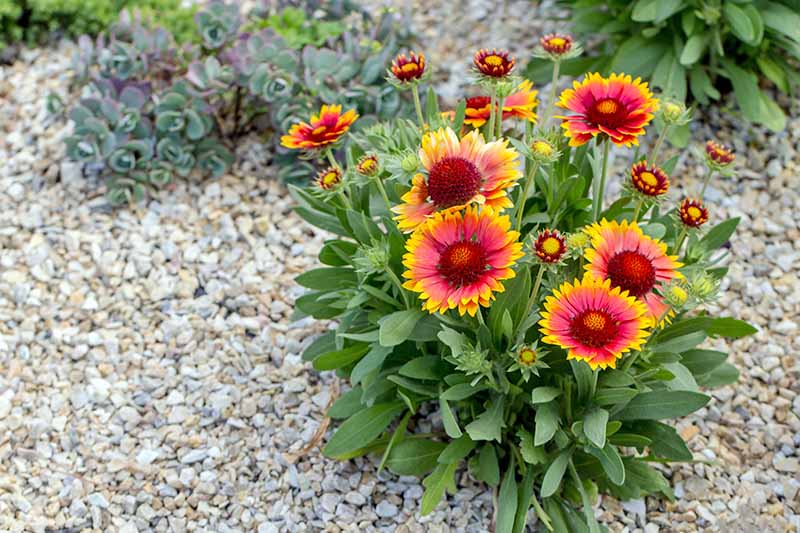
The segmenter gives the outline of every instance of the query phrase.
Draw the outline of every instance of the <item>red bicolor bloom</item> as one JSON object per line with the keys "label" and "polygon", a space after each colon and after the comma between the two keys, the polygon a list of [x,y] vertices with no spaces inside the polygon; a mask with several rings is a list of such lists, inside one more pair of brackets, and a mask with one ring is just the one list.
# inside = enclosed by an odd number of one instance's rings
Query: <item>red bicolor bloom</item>
{"label": "red bicolor bloom", "polygon": [[686,198],[680,205],[678,213],[682,223],[689,227],[696,228],[708,221],[709,215],[707,208],[703,205],[702,201],[698,199]]}
{"label": "red bicolor bloom", "polygon": [[597,73],[587,75],[581,82],[574,81],[573,88],[563,91],[556,105],[573,113],[557,117],[563,119],[562,126],[571,146],[580,146],[598,135],[606,135],[614,144],[625,145],[638,144],[638,136],[645,134],[645,126],[651,122],[658,105],[658,100],[654,98],[646,83],[637,78],[633,80],[630,75],[613,74],[607,79]]}
{"label": "red bicolor bloom", "polygon": [[641,161],[632,165],[631,172],[631,184],[634,189],[647,196],[654,197],[660,196],[667,193],[669,187],[669,179],[665,172],[659,167],[653,166],[648,167],[646,161]]}
{"label": "red bicolor bloom", "polygon": [[[519,118],[535,123],[537,117],[534,111],[538,105],[537,91],[532,89],[532,83],[528,80],[523,80],[514,92],[504,100],[502,119]],[[489,120],[491,112],[490,97],[486,96],[467,97],[464,123],[476,128],[480,128]]]}
{"label": "red bicolor bloom", "polygon": [[378,158],[374,155],[368,154],[370,155],[365,155],[360,158],[356,166],[356,169],[359,174],[366,176],[372,176],[376,174],[379,169]]}
{"label": "red bicolor bloom", "polygon": [[585,230],[591,239],[591,248],[585,250],[586,270],[598,278],[610,280],[612,287],[618,287],[632,296],[640,300],[647,306],[649,319],[653,325],[665,316],[669,308],[654,290],[660,285],[673,279],[683,277],[677,269],[683,265],[677,261],[677,256],[667,255],[667,245],[644,234],[636,222],[609,222],[605,219],[590,226]]}
{"label": "red bicolor bloom", "polygon": [[538,234],[536,241],[534,243],[534,250],[537,256],[542,262],[551,264],[559,261],[567,251],[565,239],[561,233],[557,230],[546,229]]}
{"label": "red bicolor bloom", "polygon": [[512,266],[522,255],[522,243],[518,242],[519,233],[511,230],[509,216],[498,216],[490,209],[471,206],[462,211],[450,211],[436,213],[415,231],[406,243],[407,252],[403,257],[403,264],[407,269],[403,275],[407,280],[403,287],[420,294],[419,298],[424,300],[423,308],[431,313],[457,308],[461,315],[468,313],[473,317],[481,306],[488,307],[496,292],[505,291],[501,281],[515,277]]}
{"label": "red bicolor bloom", "polygon": [[326,190],[330,190],[336,187],[342,181],[342,172],[337,168],[333,167],[329,167],[317,173],[316,182],[319,187]]}
{"label": "red bicolor bloom", "polygon": [[342,105],[322,105],[319,115],[313,115],[308,123],[302,122],[292,125],[287,135],[281,136],[281,144],[285,147],[293,149],[304,149],[308,150],[328,147],[338,141],[348,130],[358,117],[356,110],[350,110],[342,114]]}
{"label": "red bicolor bloom", "polygon": [[398,81],[403,82],[409,82],[421,79],[425,72],[426,67],[425,56],[421,52],[418,56],[411,50],[408,55],[404,54],[399,54],[393,61],[391,67],[391,72]]}
{"label": "red bicolor bloom", "polygon": [[735,154],[728,148],[724,145],[711,140],[707,141],[705,149],[708,160],[714,164],[721,167],[727,166],[733,162],[735,158]]}
{"label": "red bicolor bloom", "polygon": [[515,66],[515,58],[509,54],[508,50],[486,49],[480,49],[475,53],[473,61],[475,67],[479,73],[485,76],[493,78],[502,78],[510,74],[513,70]]}
{"label": "red bicolor bloom", "polygon": [[645,305],[618,287],[612,287],[610,282],[586,273],[582,280],[575,279],[573,283],[566,282],[553,291],[553,295],[546,298],[540,323],[543,342],[560,346],[568,351],[567,358],[585,361],[592,369],[614,367],[623,353],[633,349],[640,349],[648,335]]}
{"label": "red bicolor bloom", "polygon": [[540,39],[540,44],[545,51],[554,56],[559,56],[569,52],[573,44],[572,36],[564,34],[553,33],[545,36]]}

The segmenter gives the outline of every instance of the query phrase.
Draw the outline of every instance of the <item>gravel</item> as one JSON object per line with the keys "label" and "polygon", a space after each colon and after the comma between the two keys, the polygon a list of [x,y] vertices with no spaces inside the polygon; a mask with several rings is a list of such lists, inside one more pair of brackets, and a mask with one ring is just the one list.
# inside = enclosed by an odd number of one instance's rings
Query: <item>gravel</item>
{"label": "gravel", "polygon": [[[0,530],[17,531],[318,531],[487,531],[491,520],[491,493],[460,471],[457,490],[429,516],[419,516],[422,487],[417,479],[378,472],[372,458],[341,462],[324,459],[316,449],[297,457],[323,422],[324,407],[338,385],[332,373],[319,374],[301,361],[302,350],[328,326],[308,319],[292,320],[292,302],[302,293],[291,278],[316,264],[315,256],[326,236],[292,215],[286,189],[271,179],[259,144],[245,141],[238,149],[241,162],[232,174],[217,180],[181,181],[146,204],[114,212],[105,202],[99,182],[81,177],[81,168],[64,161],[63,137],[71,131],[64,119],[47,119],[42,100],[48,89],[68,96],[70,44],[22,52],[22,61],[0,70],[0,323]],[[728,350],[743,376],[738,384],[714,391],[710,405],[677,425],[700,463],[665,467],[678,495],[675,502],[652,498],[624,503],[605,497],[595,512],[612,531],[792,531],[800,528],[800,382],[798,376],[800,305],[800,230],[795,212],[800,201],[800,116],[795,112],[786,131],[772,134],[710,111],[696,124],[692,142],[699,144],[714,132],[737,150],[738,177],[716,181],[708,192],[714,219],[740,215],[743,223],[731,243],[730,274],[712,311],[754,322],[760,333],[734,343],[711,341],[708,346]],[[464,11],[431,46],[431,58],[440,65],[481,45],[502,46],[516,34],[503,30],[504,42],[485,1],[469,0]],[[508,2],[504,16],[531,38],[549,27],[530,2]],[[702,168],[695,156],[683,156],[675,173],[674,197],[695,184]],[[425,4],[415,18],[441,28],[443,7]],[[462,31],[471,19],[476,28]]]}

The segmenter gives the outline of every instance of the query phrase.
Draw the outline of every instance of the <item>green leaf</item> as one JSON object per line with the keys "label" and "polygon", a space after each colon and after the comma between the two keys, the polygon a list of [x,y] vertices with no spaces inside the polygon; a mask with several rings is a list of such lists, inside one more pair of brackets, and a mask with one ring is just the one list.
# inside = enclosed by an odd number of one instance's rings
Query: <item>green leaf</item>
{"label": "green leaf", "polygon": [[600,374],[598,382],[601,387],[623,387],[635,384],[634,379],[626,372],[615,369],[607,369]]}
{"label": "green leaf", "polygon": [[433,440],[409,438],[401,441],[394,446],[386,462],[386,466],[395,473],[399,475],[421,476],[433,470],[437,465],[437,460],[446,444]]}
{"label": "green leaf", "polygon": [[591,391],[593,376],[593,372],[590,367],[586,362],[578,360],[569,360],[576,381],[577,387],[577,394],[579,401],[587,399]]}
{"label": "green leaf", "polygon": [[692,348],[693,348],[703,342],[707,337],[705,331],[694,331],[694,332],[660,342],[655,343],[653,347],[655,349],[659,352],[681,353]]}
{"label": "green leaf", "polygon": [[439,401],[442,420],[446,432],[449,437],[455,439],[461,437],[462,433],[455,415],[452,411],[447,401],[441,398]]}
{"label": "green leaf", "polygon": [[674,378],[666,383],[668,389],[673,390],[698,391],[698,386],[691,372],[683,365],[679,362],[672,363],[667,363],[662,366],[664,368],[674,375]]}
{"label": "green leaf", "polygon": [[650,448],[653,454],[670,460],[679,461],[689,461],[694,458],[683,439],[673,427],[656,421],[639,421],[631,426],[631,430],[646,437],[651,441]]}
{"label": "green leaf", "polygon": [[554,401],[539,405],[536,410],[535,421],[534,444],[536,446],[543,445],[551,440],[559,426],[559,413],[558,404]]}
{"label": "green leaf", "polygon": [[641,22],[660,22],[665,20],[678,11],[683,7],[683,0],[638,0],[635,4],[631,16],[634,21]]}
{"label": "green leaf", "polygon": [[648,438],[640,435],[627,433],[618,433],[609,437],[609,443],[619,446],[635,447],[641,449],[651,444],[651,440]]}
{"label": "green leaf", "polygon": [[317,338],[307,347],[302,356],[303,361],[311,361],[320,355],[327,352],[334,351],[336,348],[336,338],[335,331],[328,331]]}
{"label": "green leaf", "polygon": [[710,397],[700,393],[685,391],[668,391],[654,391],[641,393],[632,399],[620,412],[615,415],[615,419],[624,420],[657,420],[685,416],[699,409],[708,403]]}
{"label": "green leaf", "polygon": [[518,502],[517,499],[516,467],[513,455],[500,488],[498,501],[503,503],[497,508],[496,526],[495,533],[512,533],[514,525]]}
{"label": "green leaf", "polygon": [[379,334],[379,341],[382,346],[395,346],[400,344],[408,338],[417,322],[423,317],[423,313],[418,310],[406,310],[393,313],[382,318],[379,322],[380,327]]}
{"label": "green leaf", "polygon": [[517,506],[512,533],[522,533],[525,529],[528,513],[533,495],[534,485],[534,469],[531,465],[526,470],[525,476],[521,484],[518,485],[519,489],[517,497]]}
{"label": "green leaf", "polygon": [[453,356],[457,357],[462,353],[464,348],[469,342],[465,336],[457,331],[443,325],[441,330],[437,335],[440,341],[450,348]]}
{"label": "green leaf", "polygon": [[482,385],[478,385],[474,386],[469,383],[459,383],[445,390],[440,397],[445,400],[450,401],[459,401],[470,397],[480,391],[485,390],[486,386]]}
{"label": "green leaf", "polygon": [[728,1],[723,4],[723,15],[728,23],[734,35],[747,44],[753,44],[756,36],[755,29],[746,13],[742,9],[732,2]]}
{"label": "green leaf", "polygon": [[408,377],[423,380],[439,380],[448,374],[448,367],[439,356],[430,355],[412,359],[403,365],[398,371],[399,374]]}
{"label": "green leaf", "polygon": [[456,463],[464,458],[474,449],[476,444],[467,434],[463,434],[461,437],[450,442],[442,452],[438,458],[438,463],[445,464]]}
{"label": "green leaf", "polygon": [[602,449],[594,446],[589,445],[586,449],[587,452],[597,458],[610,481],[616,485],[622,485],[625,481],[625,467],[614,445],[609,442]]}
{"label": "green leaf", "polygon": [[352,268],[332,267],[327,267],[323,268],[319,268],[308,271],[296,277],[295,280],[299,285],[316,290],[330,290],[334,288],[340,288],[343,286],[355,285],[358,280],[355,272]]}
{"label": "green leaf", "polygon": [[553,387],[546,387],[538,387],[534,389],[533,388],[531,402],[534,404],[544,403],[549,402],[562,394],[562,392],[559,388]]}
{"label": "green leaf", "polygon": [[356,364],[351,373],[350,377],[351,383],[360,383],[367,374],[380,368],[385,360],[392,351],[392,347],[385,347],[378,344],[373,344],[367,354]]}
{"label": "green leaf", "polygon": [[478,465],[477,478],[491,486],[495,486],[499,483],[500,479],[499,464],[495,448],[490,444],[485,444],[481,449],[478,460]]}
{"label": "green leaf", "polygon": [[761,14],[767,27],[790,38],[796,42],[800,43],[800,12],[792,9],[777,2],[766,2],[766,8],[761,7]]}
{"label": "green leaf", "polygon": [[572,449],[570,448],[562,451],[550,465],[544,475],[541,485],[541,497],[545,498],[554,495],[560,484],[570,460],[572,453]]}
{"label": "green leaf", "polygon": [[755,327],[743,321],[729,317],[713,318],[710,325],[706,330],[709,335],[735,339],[754,334],[758,331]]}
{"label": "green leaf", "polygon": [[430,475],[423,480],[423,485],[425,488],[421,503],[421,515],[427,515],[433,511],[444,496],[446,490],[452,492],[456,491],[454,480],[454,474],[458,463],[451,463],[449,464],[439,464]]}
{"label": "green leaf", "polygon": [[601,449],[605,446],[606,436],[606,425],[610,414],[604,409],[596,408],[585,414],[583,418],[583,431],[587,438],[596,446]]}
{"label": "green leaf", "polygon": [[343,419],[351,416],[362,409],[361,398],[363,392],[360,385],[342,394],[330,407],[327,412],[327,416],[336,419]]}
{"label": "green leaf", "polygon": [[323,452],[327,457],[336,458],[363,447],[367,445],[381,434],[398,414],[404,409],[403,402],[396,402],[377,404],[358,412],[346,420],[333,435],[324,448]]}
{"label": "green leaf", "polygon": [[710,388],[713,388],[730,384],[737,382],[739,378],[739,372],[737,368],[728,363],[723,363],[709,373],[697,377],[697,381],[699,385]]}
{"label": "green leaf", "polygon": [[699,241],[700,245],[707,251],[712,251],[716,250],[728,241],[733,234],[740,220],[738,217],[726,220],[710,229]]}
{"label": "green leaf", "polygon": [[696,349],[685,352],[681,355],[681,362],[692,374],[696,376],[710,372],[715,368],[725,362],[727,355],[726,353],[712,350]]}
{"label": "green leaf", "polygon": [[736,99],[739,106],[745,118],[754,122],[759,122],[762,116],[761,109],[761,99],[757,76],[753,73],[738,66],[734,61],[727,59],[722,59],[721,64],[724,69],[723,74],[729,78],[733,86]]}
{"label": "green leaf", "polygon": [[697,62],[701,58],[705,51],[710,35],[706,33],[702,33],[700,34],[696,34],[689,38],[686,43],[679,59],[680,63],[685,66],[690,66]]}
{"label": "green leaf", "polygon": [[313,361],[313,367],[317,370],[321,371],[330,370],[334,370],[351,364],[360,359],[369,349],[369,345],[364,343],[359,343],[338,351],[326,353],[317,357]]}
{"label": "green leaf", "polygon": [[517,435],[520,439],[520,452],[525,462],[533,465],[546,463],[547,458],[547,454],[543,446],[535,446],[533,437],[529,432],[522,428],[517,431]]}
{"label": "green leaf", "polygon": [[670,49],[659,61],[651,79],[652,85],[661,88],[665,94],[680,101],[685,100],[686,94],[686,76],[684,67],[679,62],[674,53]]}
{"label": "green leaf", "polygon": [[646,462],[632,458],[627,458],[623,461],[626,474],[627,485],[630,485],[635,493],[634,498],[658,492],[662,493],[670,499],[675,499],[668,482],[661,473],[649,466]]}
{"label": "green leaf", "polygon": [[504,412],[504,396],[499,395],[492,399],[488,408],[480,415],[466,426],[466,430],[472,440],[478,441],[483,440],[492,440],[501,441],[502,431],[506,424],[503,416]]}
{"label": "green leaf", "polygon": [[619,46],[611,62],[611,70],[617,72],[624,72],[635,73],[646,78],[651,76],[655,67],[668,49],[667,44],[660,39],[646,39],[639,35],[635,35],[624,42]]}
{"label": "green leaf", "polygon": [[627,403],[630,400],[637,395],[638,391],[635,389],[626,387],[602,388],[596,394],[594,400],[598,405],[609,406]]}

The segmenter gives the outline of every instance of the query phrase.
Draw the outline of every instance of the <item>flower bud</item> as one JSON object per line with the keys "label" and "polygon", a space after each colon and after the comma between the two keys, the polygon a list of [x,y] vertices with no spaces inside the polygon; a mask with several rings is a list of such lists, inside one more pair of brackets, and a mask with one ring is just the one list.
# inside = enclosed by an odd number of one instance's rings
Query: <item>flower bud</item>
{"label": "flower bud", "polygon": [[402,159],[401,164],[401,168],[406,172],[410,173],[416,171],[419,167],[420,162],[418,156],[413,153],[409,153]]}

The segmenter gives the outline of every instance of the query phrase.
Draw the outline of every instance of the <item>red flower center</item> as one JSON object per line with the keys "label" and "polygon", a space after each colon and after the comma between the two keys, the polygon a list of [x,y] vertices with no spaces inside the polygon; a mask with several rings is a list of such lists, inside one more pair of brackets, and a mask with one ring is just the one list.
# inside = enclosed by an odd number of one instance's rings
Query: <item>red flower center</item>
{"label": "red flower center", "polygon": [[604,126],[613,127],[620,125],[626,116],[626,109],[619,101],[613,98],[605,98],[595,102],[587,114],[590,121]]}
{"label": "red flower center", "polygon": [[618,326],[616,322],[610,314],[604,310],[586,310],[573,318],[570,323],[570,334],[583,345],[595,348],[603,347],[616,338],[618,330]]}
{"label": "red flower center", "polygon": [[466,107],[470,109],[482,109],[490,105],[491,99],[489,96],[476,96],[474,97],[470,97],[466,99]]}
{"label": "red flower center", "polygon": [[636,251],[624,251],[615,255],[609,260],[607,268],[608,275],[612,285],[628,291],[631,296],[640,297],[651,291],[655,285],[656,277],[655,269],[652,263],[648,258]]}
{"label": "red flower center", "polygon": [[475,283],[486,270],[486,255],[480,244],[469,240],[464,240],[449,245],[441,254],[437,268],[441,276],[452,286],[459,287]]}
{"label": "red flower center", "polygon": [[479,190],[481,179],[481,174],[473,163],[463,158],[457,157],[445,157],[434,164],[430,170],[427,183],[429,196],[438,207],[447,207],[464,204],[471,200]]}

